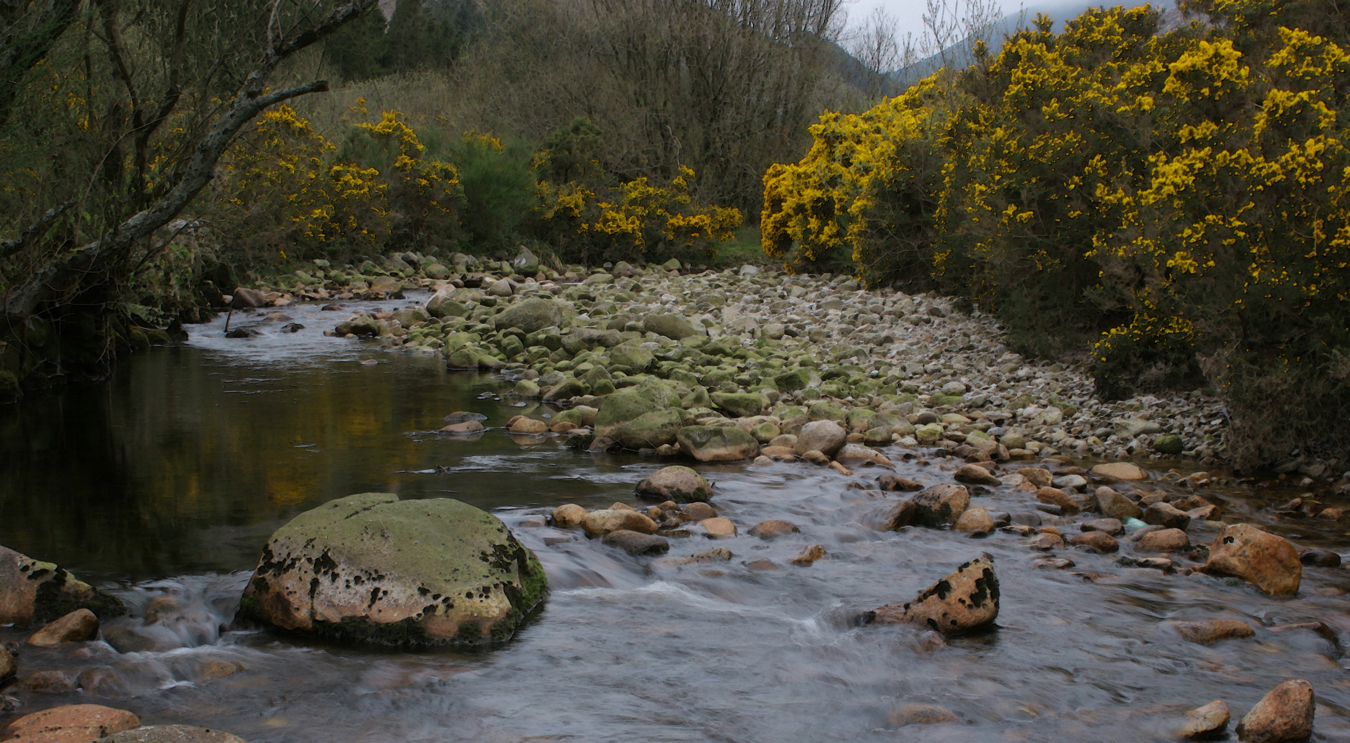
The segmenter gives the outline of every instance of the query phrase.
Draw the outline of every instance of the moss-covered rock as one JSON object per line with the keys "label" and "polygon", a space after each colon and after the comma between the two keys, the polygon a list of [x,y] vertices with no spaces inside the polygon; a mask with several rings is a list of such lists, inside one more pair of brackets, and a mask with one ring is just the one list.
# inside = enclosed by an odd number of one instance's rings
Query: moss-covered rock
{"label": "moss-covered rock", "polygon": [[656,403],[636,388],[628,388],[614,393],[605,397],[598,410],[594,423],[594,433],[597,438],[604,437],[617,439],[623,426],[640,417],[657,409]]}
{"label": "moss-covered rock", "polygon": [[358,643],[401,646],[474,645],[510,638],[525,615],[541,602],[547,590],[544,572],[536,557],[517,541],[501,521],[486,512],[453,499],[401,500],[394,494],[368,493],[337,499],[296,517],[272,535],[241,601],[240,615],[287,630],[315,634]]}
{"label": "moss-covered rock", "polygon": [[720,408],[734,417],[748,417],[759,415],[763,407],[763,399],[759,394],[751,393],[726,393],[718,392],[711,395],[712,401]]}
{"label": "moss-covered rock", "polygon": [[633,449],[654,448],[675,443],[678,432],[683,425],[683,419],[678,410],[665,409],[653,411],[642,415],[620,427],[617,438],[626,448]]}
{"label": "moss-covered rock", "polygon": [[515,303],[494,318],[495,327],[499,330],[510,328],[518,328],[527,333],[534,333],[549,327],[555,327],[561,324],[563,317],[562,305],[556,301],[537,298],[531,298]]}
{"label": "moss-covered rock", "polygon": [[643,320],[643,330],[678,341],[696,334],[697,332],[689,321],[682,316],[670,314],[649,316]]}
{"label": "moss-covered rock", "polygon": [[712,487],[704,477],[692,468],[677,465],[663,468],[640,482],[635,489],[636,494],[642,499],[654,502],[672,501],[677,503],[706,502],[712,498]]}

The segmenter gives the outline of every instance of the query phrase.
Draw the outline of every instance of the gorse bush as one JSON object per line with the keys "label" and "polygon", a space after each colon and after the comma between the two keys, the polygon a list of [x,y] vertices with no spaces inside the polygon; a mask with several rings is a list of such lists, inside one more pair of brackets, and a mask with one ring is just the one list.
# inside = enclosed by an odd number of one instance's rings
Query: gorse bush
{"label": "gorse bush", "polygon": [[[1047,18],[1009,38],[997,56],[977,53],[977,62],[966,70],[944,72],[858,116],[826,115],[812,130],[815,146],[800,163],[772,168],[765,178],[764,248],[794,265],[808,265],[844,248],[868,283],[925,282],[1002,315],[1020,344],[1046,352],[1094,336],[1091,362],[1101,390],[1111,395],[1207,380],[1225,395],[1232,421],[1228,451],[1244,465],[1281,458],[1297,445],[1343,454],[1350,439],[1350,388],[1338,362],[1350,351],[1350,137],[1346,131],[1350,74],[1344,27],[1327,4],[1228,1],[1202,7],[1212,21],[1158,35],[1158,14],[1150,8],[1090,10],[1053,35]],[[1331,19],[1302,28],[1283,24],[1309,18]]]}
{"label": "gorse bush", "polygon": [[[641,177],[624,182],[606,173],[588,154],[600,132],[583,119],[551,139],[539,153],[520,143],[504,144],[494,136],[467,131],[454,143],[433,127],[418,133],[397,112],[385,111],[377,121],[352,124],[340,146],[321,135],[292,109],[283,106],[261,117],[251,135],[232,148],[210,209],[209,222],[227,236],[236,263],[252,265],[327,257],[344,261],[392,250],[498,252],[519,239],[539,239],[568,260],[708,259],[714,256],[717,242],[730,240],[742,220],[738,210],[696,203],[689,192],[695,173],[686,167],[668,183]],[[362,103],[355,113],[367,114]]]}

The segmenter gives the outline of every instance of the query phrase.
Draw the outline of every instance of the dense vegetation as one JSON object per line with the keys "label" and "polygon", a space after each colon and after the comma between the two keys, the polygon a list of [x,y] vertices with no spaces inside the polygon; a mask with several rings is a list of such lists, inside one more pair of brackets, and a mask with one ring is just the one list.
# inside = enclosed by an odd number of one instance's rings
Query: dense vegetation
{"label": "dense vegetation", "polygon": [[1205,382],[1224,395],[1232,422],[1228,453],[1247,465],[1271,462],[1298,448],[1343,453],[1350,440],[1350,138],[1347,134],[1350,26],[1333,3],[1316,0],[1221,0],[1191,5],[1205,19],[1160,35],[1152,8],[1091,10],[1053,36],[1046,18],[1009,39],[997,56],[982,54],[969,69],[943,72],[859,115],[826,114],[812,129],[815,144],[803,161],[768,170],[762,226],[765,250],[800,268],[832,262],[852,264],[869,283],[906,282],[957,294],[1003,317],[1022,346],[1045,353],[1093,341],[1091,361],[1101,390],[1110,395]]}

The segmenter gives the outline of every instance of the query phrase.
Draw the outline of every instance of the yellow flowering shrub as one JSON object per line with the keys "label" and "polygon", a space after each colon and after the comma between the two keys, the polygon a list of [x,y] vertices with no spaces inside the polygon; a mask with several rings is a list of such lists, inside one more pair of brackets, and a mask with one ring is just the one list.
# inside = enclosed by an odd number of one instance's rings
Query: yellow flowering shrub
{"label": "yellow flowering shrub", "polygon": [[1278,414],[1304,423],[1291,436],[1341,447],[1350,439],[1350,381],[1341,371],[1350,348],[1350,149],[1349,114],[1350,53],[1314,26],[1272,25],[1271,20],[1316,17],[1317,2],[1275,3],[1258,0],[1222,0],[1203,4],[1216,22],[1157,34],[1158,13],[1150,8],[1089,10],[1054,36],[1046,19],[1008,39],[999,54],[962,71],[942,71],[918,86],[859,115],[825,114],[812,130],[815,145],[799,163],[775,166],[765,175],[764,250],[796,267],[847,254],[867,283],[921,282],[968,298],[1003,317],[1022,347],[1049,352],[1088,338],[1099,386],[1109,394],[1207,380],[1226,396],[1234,416],[1234,446],[1251,461],[1284,454],[1293,438],[1285,437],[1264,448],[1243,440],[1243,421],[1272,413],[1258,377],[1275,369],[1303,380],[1311,401]]}

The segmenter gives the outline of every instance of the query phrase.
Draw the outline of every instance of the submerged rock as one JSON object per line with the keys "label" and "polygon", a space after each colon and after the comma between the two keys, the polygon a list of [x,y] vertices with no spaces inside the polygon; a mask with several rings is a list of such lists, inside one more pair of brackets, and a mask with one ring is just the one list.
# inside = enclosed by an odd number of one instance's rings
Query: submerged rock
{"label": "submerged rock", "polygon": [[670,544],[664,537],[630,530],[615,530],[605,535],[602,540],[603,544],[621,549],[634,556],[664,554],[669,550]]}
{"label": "submerged rock", "polygon": [[993,558],[986,553],[962,565],[954,572],[922,592],[914,601],[901,605],[887,605],[867,613],[864,618],[867,623],[906,623],[922,625],[945,635],[961,633],[991,624],[996,620],[999,610],[999,584],[993,568]]}
{"label": "submerged rock", "polygon": [[349,641],[401,646],[483,643],[509,639],[524,616],[542,601],[547,589],[544,572],[535,556],[520,544],[500,520],[486,512],[453,499],[401,500],[394,494],[368,493],[337,499],[296,517],[272,535],[241,601],[239,614],[283,629],[329,636]]}
{"label": "submerged rock", "polygon": [[1289,541],[1250,524],[1238,524],[1224,529],[1215,540],[1204,570],[1210,574],[1235,576],[1248,581],[1266,593],[1280,595],[1297,593],[1301,579],[1302,566],[1297,551]]}
{"label": "submerged rock", "polygon": [[246,743],[243,738],[221,731],[184,725],[152,725],[118,733],[99,739],[99,743]]}
{"label": "submerged rock", "polygon": [[1197,621],[1182,621],[1176,622],[1172,625],[1185,640],[1199,644],[1208,645],[1224,639],[1253,637],[1255,633],[1252,627],[1244,621],[1231,619],[1213,619]]}
{"label": "submerged rock", "polygon": [[0,547],[0,624],[12,623],[26,626],[31,622],[47,622],[81,608],[89,609],[98,617],[106,618],[124,616],[128,611],[117,598],[106,594],[77,579],[63,568],[51,563],[39,561],[4,547]]}

